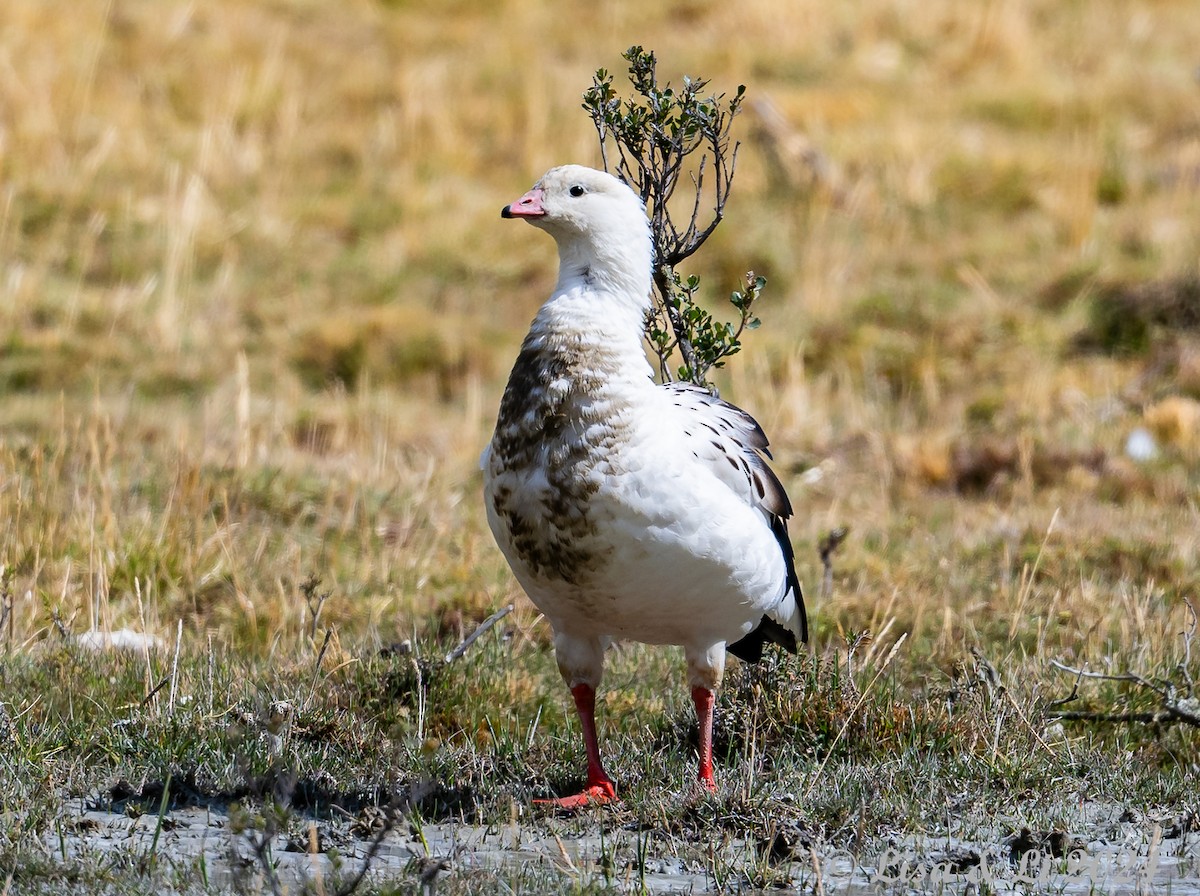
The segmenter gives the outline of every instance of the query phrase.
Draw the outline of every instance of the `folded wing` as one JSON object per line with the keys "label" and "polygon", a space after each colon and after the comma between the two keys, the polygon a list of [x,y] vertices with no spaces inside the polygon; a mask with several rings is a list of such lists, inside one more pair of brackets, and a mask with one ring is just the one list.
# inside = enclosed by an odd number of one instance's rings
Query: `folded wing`
{"label": "folded wing", "polygon": [[695,458],[705,464],[714,475],[747,503],[761,511],[765,525],[773,534],[785,561],[786,581],[782,599],[763,616],[760,625],[742,639],[728,646],[728,650],[743,659],[753,662],[759,660],[764,642],[771,641],[792,652],[797,651],[797,641],[807,641],[807,619],[801,589],[795,569],[794,552],[787,533],[787,520],[793,513],[792,505],[779,479],[767,463],[770,456],[768,439],[760,426],[748,413],[691,383],[674,382],[663,386],[683,420],[684,442]]}

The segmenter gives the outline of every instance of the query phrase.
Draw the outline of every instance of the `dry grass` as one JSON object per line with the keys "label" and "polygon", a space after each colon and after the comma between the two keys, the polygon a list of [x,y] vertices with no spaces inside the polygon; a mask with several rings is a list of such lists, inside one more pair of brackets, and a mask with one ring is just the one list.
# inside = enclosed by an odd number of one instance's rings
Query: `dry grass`
{"label": "dry grass", "polygon": [[[1021,0],[986,2],[569,4],[232,2],[6,2],[0,15],[0,561],[13,597],[2,638],[7,656],[36,652],[90,627],[147,629],[199,658],[211,649],[305,669],[324,630],[336,631],[325,664],[353,663],[402,638],[454,640],[497,606],[517,599],[514,632],[542,658],[547,634],[505,570],[482,521],[476,465],[522,330],[553,279],[552,248],[537,234],[499,222],[497,211],[551,163],[599,160],[579,99],[596,66],[615,68],[629,43],[655,48],[668,76],[694,73],[771,100],[792,130],[832,165],[837,181],[819,180],[748,110],[730,217],[698,261],[708,284],[734,286],[748,267],[770,278],[760,329],[724,375],[723,392],[761,419],[800,512],[793,527],[820,655],[860,630],[910,634],[893,670],[903,688],[961,670],[976,647],[1001,668],[1055,686],[1046,659],[1153,670],[1171,662],[1199,582],[1200,348],[1194,306],[1164,319],[1200,275],[1199,18],[1186,0],[1111,5]],[[493,698],[522,707],[559,702],[551,668],[528,658]],[[820,535],[843,523],[852,526],[829,599],[818,598]],[[1124,456],[1125,437],[1138,425],[1157,434],[1159,457],[1143,464]],[[315,626],[298,587],[313,572],[331,593]],[[1112,296],[1126,321],[1142,294],[1158,297],[1143,321],[1113,331]],[[609,704],[641,706],[636,676],[626,672]]]}
{"label": "dry grass", "polygon": [[[151,579],[162,625],[196,614],[201,582],[228,577],[230,606],[253,608],[262,635],[286,625],[286,588],[311,566],[353,594],[391,592],[381,608],[326,617],[352,629],[434,609],[417,569],[467,557],[460,584],[501,602],[511,594],[474,512],[474,468],[518,334],[553,276],[549,247],[494,220],[497,207],[552,161],[597,158],[577,97],[595,65],[641,34],[672,72],[699,71],[767,98],[843,172],[838,192],[812,188],[747,112],[737,194],[728,223],[701,262],[722,283],[749,265],[771,277],[767,325],[731,370],[725,392],[764,420],[787,470],[825,464],[816,487],[791,477],[803,501],[795,540],[812,545],[825,527],[852,520],[857,534],[842,566],[862,573],[820,617],[850,621],[895,591],[940,632],[953,614],[947,649],[961,648],[973,600],[931,567],[1038,534],[1061,509],[1049,551],[1078,559],[1109,539],[1162,544],[1178,561],[1168,572],[1085,564],[1058,600],[1086,602],[1087,583],[1186,589],[1194,568],[1194,432],[1180,430],[1154,470],[1133,469],[1120,455],[1124,437],[1147,407],[1174,391],[1161,355],[1196,350],[1168,330],[1140,355],[1118,359],[1070,350],[1096,284],[1196,272],[1200,167],[1185,3],[1070,10],[1051,3],[879,4],[854,12],[757,4],[731,9],[614,7],[563,20],[531,3],[504,12],[465,2],[446,15],[419,6],[91,3],[70,17],[45,4],[15,2],[4,13],[3,227],[5,352],[0,362],[12,516],[3,551],[20,593],[49,594],[70,611],[94,604],[95,581],[108,580],[106,623],[130,623],[137,554],[151,545],[170,570]],[[1006,547],[974,580],[1002,590],[1021,568],[1002,568]],[[37,599],[18,608],[22,640],[43,628]],[[712,38],[737,31],[736,48]]]}

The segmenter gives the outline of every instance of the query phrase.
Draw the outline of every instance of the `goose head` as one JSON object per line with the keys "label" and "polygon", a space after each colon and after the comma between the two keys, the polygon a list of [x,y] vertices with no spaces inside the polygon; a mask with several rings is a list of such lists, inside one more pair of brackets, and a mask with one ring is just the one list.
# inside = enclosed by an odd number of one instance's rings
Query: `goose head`
{"label": "goose head", "polygon": [[649,224],[641,198],[626,184],[608,173],[578,165],[567,165],[551,169],[525,195],[502,210],[502,218],[521,218],[550,234],[558,245],[560,260],[559,287],[563,288],[578,279],[597,289],[625,293],[640,305],[648,307],[653,253]]}

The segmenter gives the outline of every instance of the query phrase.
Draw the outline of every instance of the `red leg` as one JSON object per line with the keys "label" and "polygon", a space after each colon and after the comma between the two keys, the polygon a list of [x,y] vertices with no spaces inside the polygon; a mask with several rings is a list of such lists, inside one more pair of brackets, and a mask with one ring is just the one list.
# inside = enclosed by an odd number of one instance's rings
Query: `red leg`
{"label": "red leg", "polygon": [[717,788],[713,775],[712,756],[712,742],[714,691],[698,686],[691,689],[699,726],[699,768],[698,781],[710,792],[715,792]]}
{"label": "red leg", "polygon": [[582,725],[587,757],[587,784],[584,791],[577,795],[549,800],[535,800],[536,804],[553,806],[562,809],[578,809],[589,805],[609,802],[616,799],[615,785],[605,772],[601,762],[595,722],[595,691],[591,686],[582,683],[570,688]]}

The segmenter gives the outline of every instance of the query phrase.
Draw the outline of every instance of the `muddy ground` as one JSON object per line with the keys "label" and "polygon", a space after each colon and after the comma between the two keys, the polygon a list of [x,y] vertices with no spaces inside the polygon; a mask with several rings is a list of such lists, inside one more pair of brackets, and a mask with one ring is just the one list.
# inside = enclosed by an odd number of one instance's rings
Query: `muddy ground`
{"label": "muddy ground", "polygon": [[[587,820],[534,816],[509,824],[488,827],[458,823],[417,824],[406,818],[380,836],[382,813],[307,822],[306,834],[264,836],[260,827],[222,806],[189,806],[140,816],[74,800],[74,809],[42,841],[49,856],[116,867],[144,867],[151,862],[175,879],[208,888],[270,893],[273,882],[284,891],[330,892],[369,865],[365,884],[425,879],[429,893],[459,875],[503,874],[505,868],[542,869],[551,892],[554,882],[611,886],[615,890],[694,894],[754,889],[750,868],[766,869],[773,889],[831,893],[896,893],[945,889],[952,892],[1038,892],[1131,894],[1153,892],[1200,896],[1200,832],[1173,819],[1142,816],[1118,805],[1081,805],[1076,829],[1051,835],[1027,830],[1003,836],[1004,818],[999,814],[992,829],[977,826],[969,838],[951,821],[950,836],[898,836],[882,840],[858,855],[824,842],[729,843],[707,858],[686,858],[664,838],[619,828],[616,815],[597,808]],[[638,844],[644,856],[639,869]]]}

